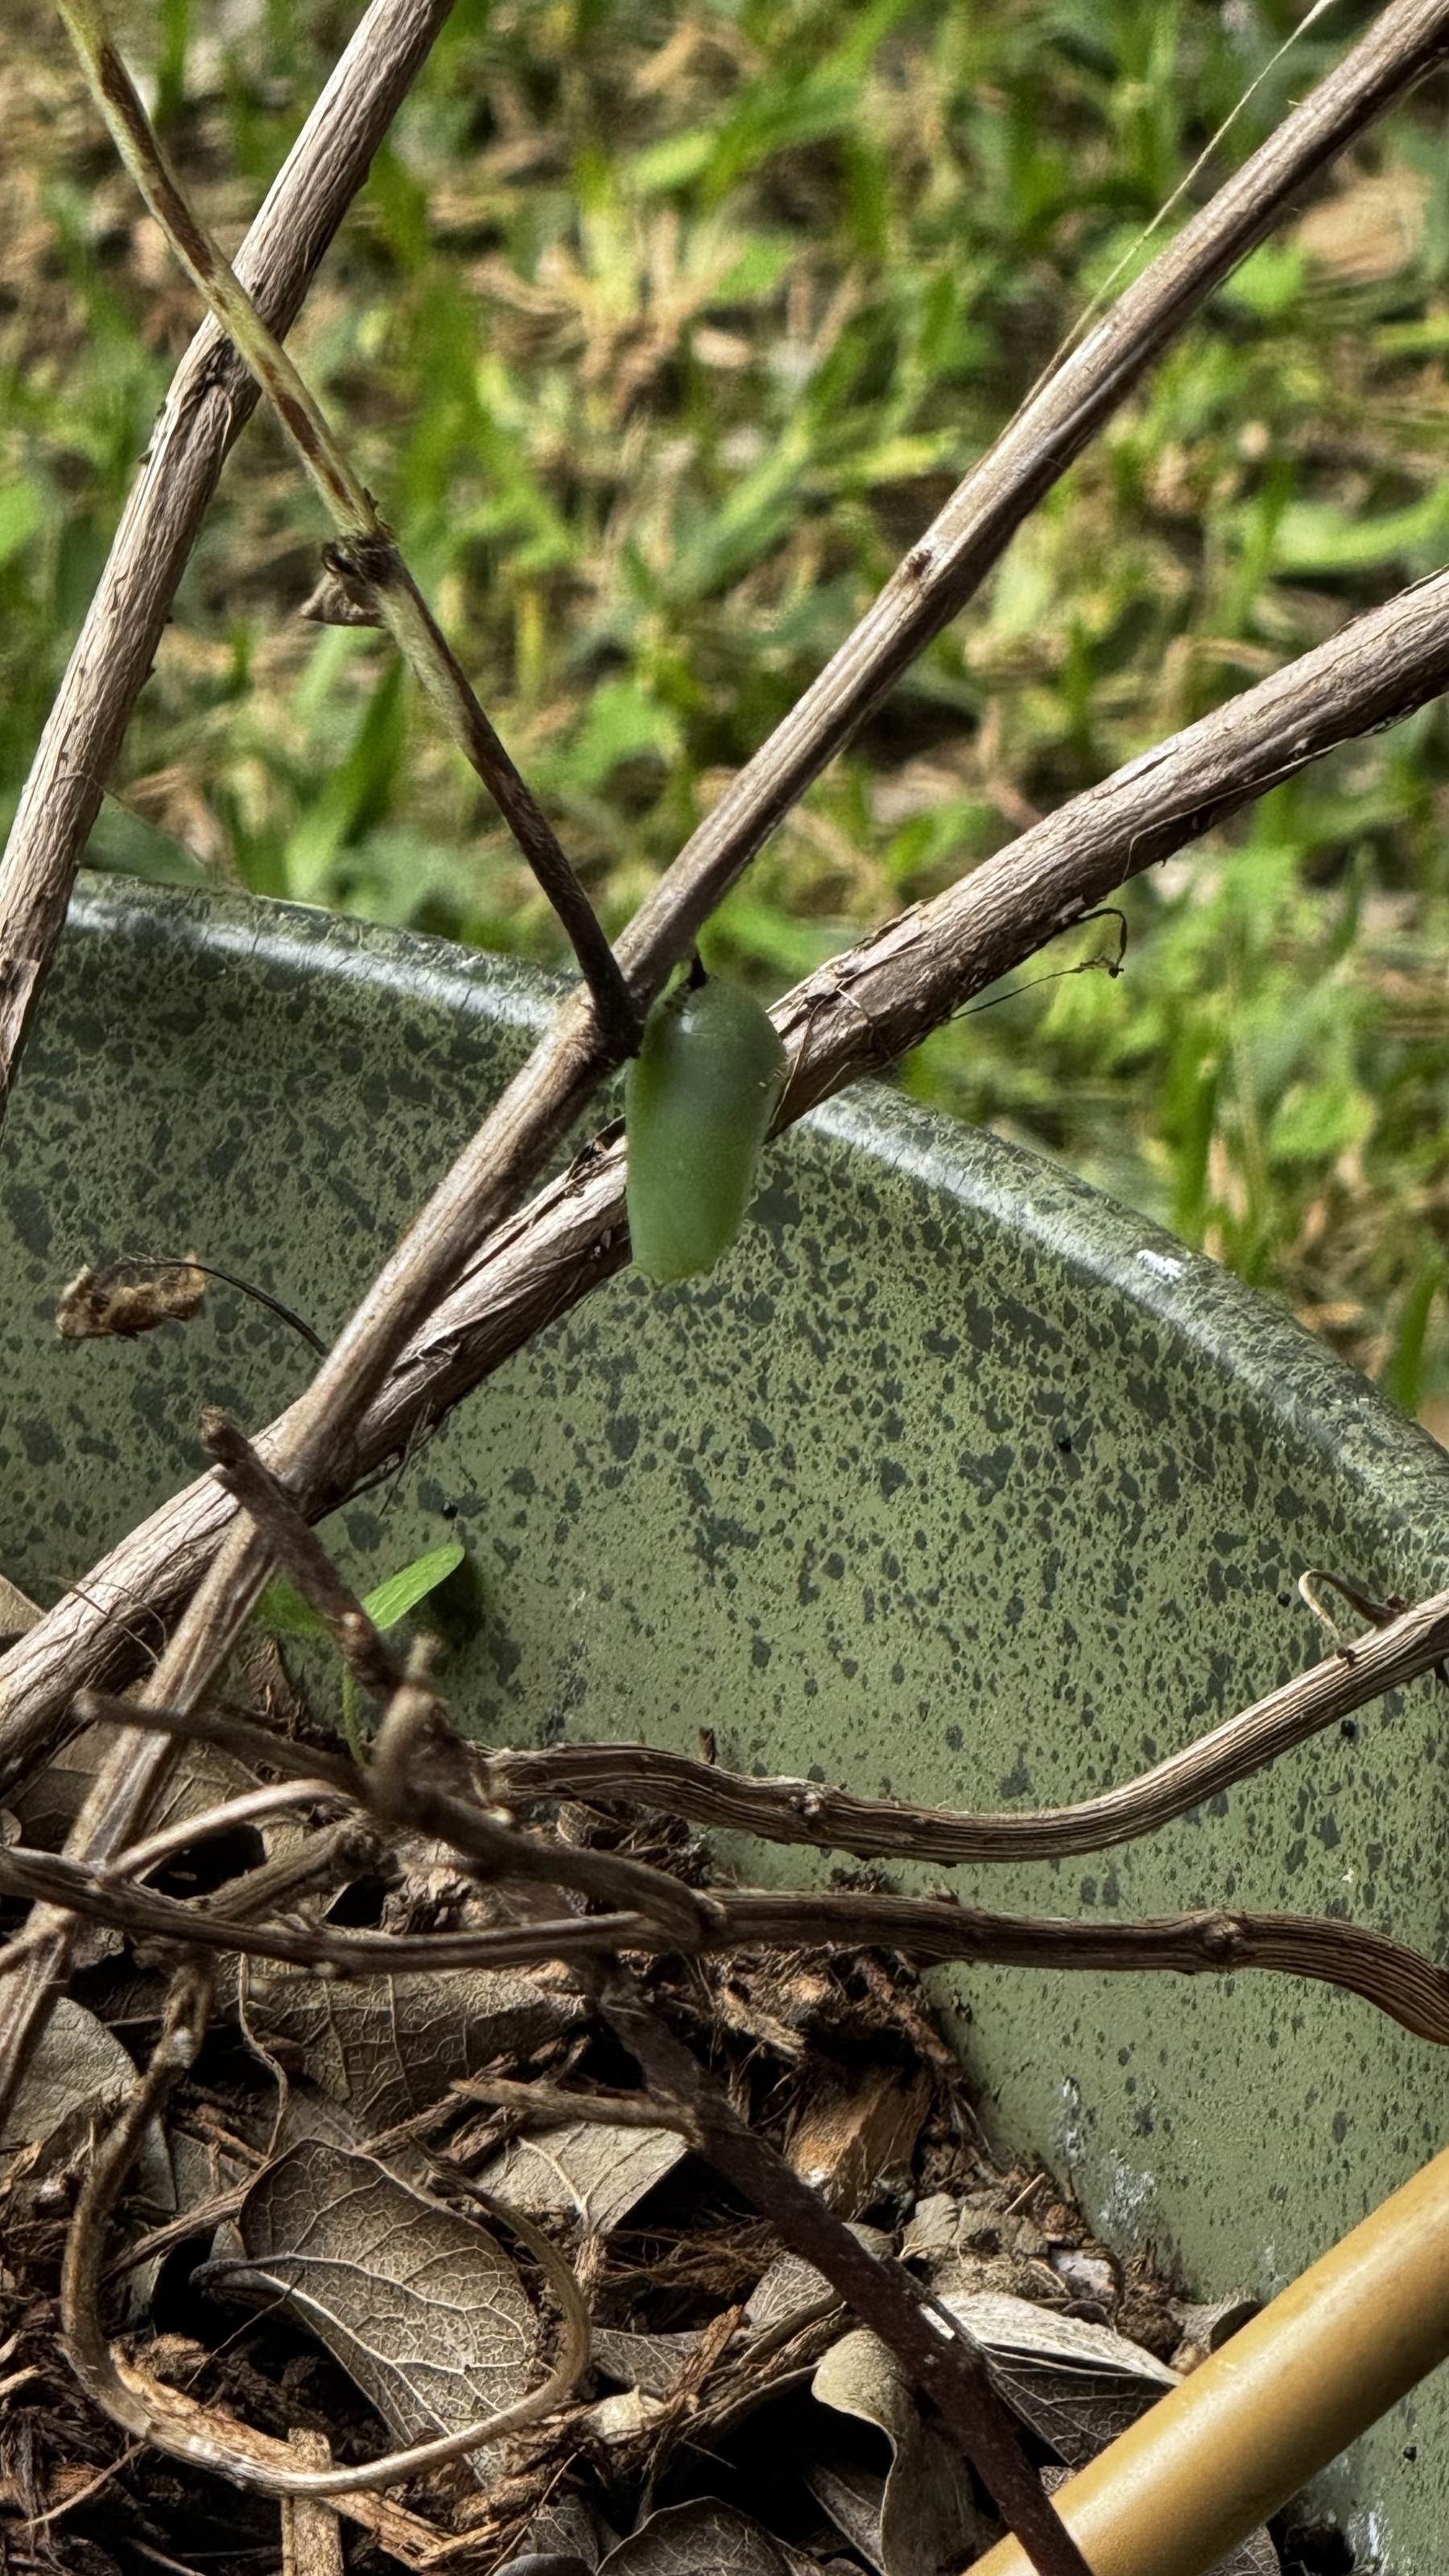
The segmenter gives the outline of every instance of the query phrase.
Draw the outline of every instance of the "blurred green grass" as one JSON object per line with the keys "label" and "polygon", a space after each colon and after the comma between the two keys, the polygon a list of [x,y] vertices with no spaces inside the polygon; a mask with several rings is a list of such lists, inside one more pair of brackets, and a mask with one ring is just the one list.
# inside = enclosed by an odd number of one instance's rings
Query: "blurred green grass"
{"label": "blurred green grass", "polygon": [[[702,812],[807,683],[1296,21],[1278,0],[990,0],[710,0],[668,8],[601,0],[462,0],[310,304],[295,341],[519,760],[546,798],[611,929],[621,925]],[[771,992],[997,849],[1027,822],[1441,561],[1449,538],[1449,177],[1442,77],[1373,133],[1240,273],[1020,535],[998,572],[766,850],[712,927],[708,953]],[[911,1092],[1059,1157],[1281,1296],[1413,1410],[1448,1400],[1449,726],[1439,704],[1329,760],[1127,894],[1128,972],[1041,982],[938,1033],[901,1071]],[[554,960],[556,931],[471,776],[440,742],[379,637],[300,623],[324,527],[273,429],[259,418],[230,465],[92,846],[99,864],[188,881],[213,879]],[[15,0],[0,47],[0,819],[7,819],[194,305],[112,159],[45,9]],[[353,20],[328,0],[135,0],[117,15],[183,169],[224,240],[236,241]],[[1191,193],[1200,200],[1367,21],[1346,5],[1320,20],[1269,75]],[[1041,967],[1111,945],[1100,928]]]}

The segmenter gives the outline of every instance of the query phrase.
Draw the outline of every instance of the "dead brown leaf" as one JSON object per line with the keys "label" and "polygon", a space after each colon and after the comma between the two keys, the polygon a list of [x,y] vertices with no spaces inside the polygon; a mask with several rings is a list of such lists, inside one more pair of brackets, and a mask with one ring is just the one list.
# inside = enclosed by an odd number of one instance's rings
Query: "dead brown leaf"
{"label": "dead brown leaf", "polygon": [[660,2509],[602,2561],[598,2576],[792,2576],[790,2563],[779,2544],[753,2520],[726,2504],[706,2499]]}
{"label": "dead brown leaf", "polygon": [[305,1972],[257,1964],[251,1978],[251,2017],[260,2033],[288,2041],[302,2054],[310,2082],[349,2107],[362,2135],[394,2126],[440,2099],[455,2077],[477,2073],[498,2057],[524,2058],[578,2021],[583,2009],[578,1997],[542,1980],[493,1971],[437,1978],[419,1973],[330,1983]]}
{"label": "dead brown leaf", "polygon": [[1178,2374],[1112,2329],[1055,2313],[1001,2293],[966,2293],[937,2287],[937,2298],[982,2347],[1000,2393],[1018,2414],[1072,2467],[1083,2466],[1178,2382]]}
{"label": "dead brown leaf", "polygon": [[587,2235],[609,2235],[689,2151],[679,2132],[578,2121],[512,2140],[478,2177],[483,2188],[529,2215],[553,2215],[576,2220]]}
{"label": "dead brown leaf", "polygon": [[671,2394],[683,2368],[698,2351],[704,2338],[699,2331],[653,2334],[642,2334],[597,2327],[592,2337],[591,2358],[598,2373],[627,2390],[636,2390],[647,2396],[662,2399]]}
{"label": "dead brown leaf", "polygon": [[[135,2066],[127,2051],[94,2014],[70,1997],[62,1997],[56,2004],[33,2061],[12,2104],[0,2148],[0,2158],[11,2164],[29,2146],[49,2146],[51,2162],[63,2159],[72,2146],[81,2148],[94,2115],[127,2100],[135,2085]],[[159,2128],[151,2125],[137,2172],[137,2188],[159,2210],[174,2208],[174,2190],[170,2163]]]}
{"label": "dead brown leaf", "polygon": [[190,1260],[140,1271],[135,1264],[121,1263],[98,1269],[87,1263],[65,1287],[56,1307],[56,1329],[62,1339],[131,1338],[156,1329],[168,1321],[189,1322],[199,1312],[206,1291],[206,1274]]}
{"label": "dead brown leaf", "polygon": [[[515,2403],[529,2387],[538,2339],[536,2315],[512,2260],[482,2227],[408,2186],[376,2161],[313,2140],[288,2152],[260,2177],[241,2209],[237,2229],[249,2263],[233,2279],[280,2301],[334,2355],[402,2443],[456,2430]],[[486,2448],[472,2459],[481,2484],[487,2482],[497,2466]]]}
{"label": "dead brown leaf", "polygon": [[1000,2534],[977,2505],[969,2469],[957,2445],[937,2424],[923,2422],[912,2393],[887,2347],[870,2331],[858,2328],[833,2345],[815,2372],[811,2388],[820,2407],[867,2424],[884,2436],[891,2456],[886,2476],[872,2475],[856,2444],[826,2440],[805,2473],[812,2490],[848,2538],[883,2576],[947,2576],[991,2544]]}

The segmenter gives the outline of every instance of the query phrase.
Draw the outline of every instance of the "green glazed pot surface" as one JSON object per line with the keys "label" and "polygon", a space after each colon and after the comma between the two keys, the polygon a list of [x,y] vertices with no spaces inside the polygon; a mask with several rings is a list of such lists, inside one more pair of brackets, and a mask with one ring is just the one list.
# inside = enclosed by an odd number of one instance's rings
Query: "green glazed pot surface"
{"label": "green glazed pot surface", "polygon": [[[864,1084],[767,1150],[752,1220],[709,1277],[663,1292],[626,1272],[505,1365],[390,1484],[340,1513],[332,1533],[364,1586],[451,1534],[468,1545],[478,1603],[446,1671],[459,1719],[491,1741],[643,1737],[692,1751],[707,1723],[724,1761],[957,1807],[1067,1803],[1138,1771],[1319,1657],[1323,1640],[1294,1590],[1305,1565],[1345,1572],[1378,1597],[1440,1588],[1449,1530],[1449,1458],[1271,1304],[1051,1165]],[[233,1290],[212,1288],[200,1320],[127,1344],[61,1344],[54,1301],[84,1260],[189,1253],[259,1282],[330,1336],[547,1016],[552,985],[508,963],[309,912],[86,880],[44,999],[0,1153],[0,1569],[46,1602],[203,1463],[195,1429],[206,1400],[260,1426],[307,1382],[305,1344]],[[1446,2141],[1449,2062],[1352,1999],[1282,1978],[1108,1978],[998,1969],[958,1975],[949,1987],[962,2051],[996,2135],[1046,2157],[1120,2246],[1156,2240],[1203,2294],[1277,2288]],[[1443,1956],[1448,1825],[1442,1691],[1425,1681],[1143,1844],[1079,1861],[954,1874],[961,1895],[1039,1912],[1157,1914],[1209,1904],[1340,1912]],[[1329,2473],[1322,2494],[1390,2576],[1440,2576],[1449,2510],[1449,2381],[1441,2372]],[[748,1852],[752,1874],[776,1880],[826,1866],[800,1853]]]}

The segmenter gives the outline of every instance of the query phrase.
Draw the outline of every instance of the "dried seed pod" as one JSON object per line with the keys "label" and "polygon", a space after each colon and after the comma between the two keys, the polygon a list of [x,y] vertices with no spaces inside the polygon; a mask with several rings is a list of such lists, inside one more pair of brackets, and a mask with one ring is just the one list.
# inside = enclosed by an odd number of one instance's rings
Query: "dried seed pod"
{"label": "dried seed pod", "polygon": [[711,978],[665,996],[650,1012],[641,1047],[627,1074],[628,1212],[634,1260],[657,1285],[680,1280],[708,1269],[736,1238],[748,1204],[761,1147],[784,1084],[788,1064],[779,1038],[764,1008],[742,986]]}

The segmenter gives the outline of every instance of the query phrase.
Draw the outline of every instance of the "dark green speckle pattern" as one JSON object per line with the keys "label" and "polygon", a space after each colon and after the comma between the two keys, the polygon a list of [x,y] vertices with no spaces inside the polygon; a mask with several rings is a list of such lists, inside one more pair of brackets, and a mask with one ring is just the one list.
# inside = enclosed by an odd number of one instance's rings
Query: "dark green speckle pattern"
{"label": "dark green speckle pattern", "polygon": [[[1438,1588],[1449,1560],[1449,1459],[1271,1305],[1049,1165],[864,1086],[769,1153],[754,1221],[708,1280],[661,1293],[628,1273],[505,1367],[397,1482],[340,1515],[349,1565],[369,1582],[453,1529],[471,1548],[483,1609],[449,1667],[459,1714],[495,1740],[645,1734],[689,1750],[711,1724],[723,1759],[961,1806],[1062,1802],[1134,1772],[1318,1656],[1320,1640],[1293,1587],[1305,1564],[1345,1570],[1378,1595]],[[190,1251],[257,1280],[332,1332],[539,1025],[550,987],[506,964],[308,913],[86,881],[31,1044],[0,1158],[0,1567],[46,1600],[200,1463],[193,1427],[207,1398],[259,1425],[306,1382],[304,1345],[232,1290],[213,1291],[201,1320],[130,1345],[60,1345],[54,1298],[83,1259]],[[1449,2136],[1449,2062],[1351,2000],[1287,1981],[1102,1979],[995,1970],[956,1981],[961,2044],[998,2132],[1049,2157],[1118,2242],[1172,2246],[1203,2293],[1279,2285]],[[1445,1955],[1446,1694],[1423,1683],[1145,1845],[1069,1863],[956,1875],[963,1895],[1056,1912],[1167,1912],[1210,1902],[1342,1912]],[[1440,2576],[1449,2510],[1449,2389],[1442,2374],[1335,2470],[1323,2490],[1391,2576]],[[812,1864],[777,1852],[750,1865],[778,1877]]]}

